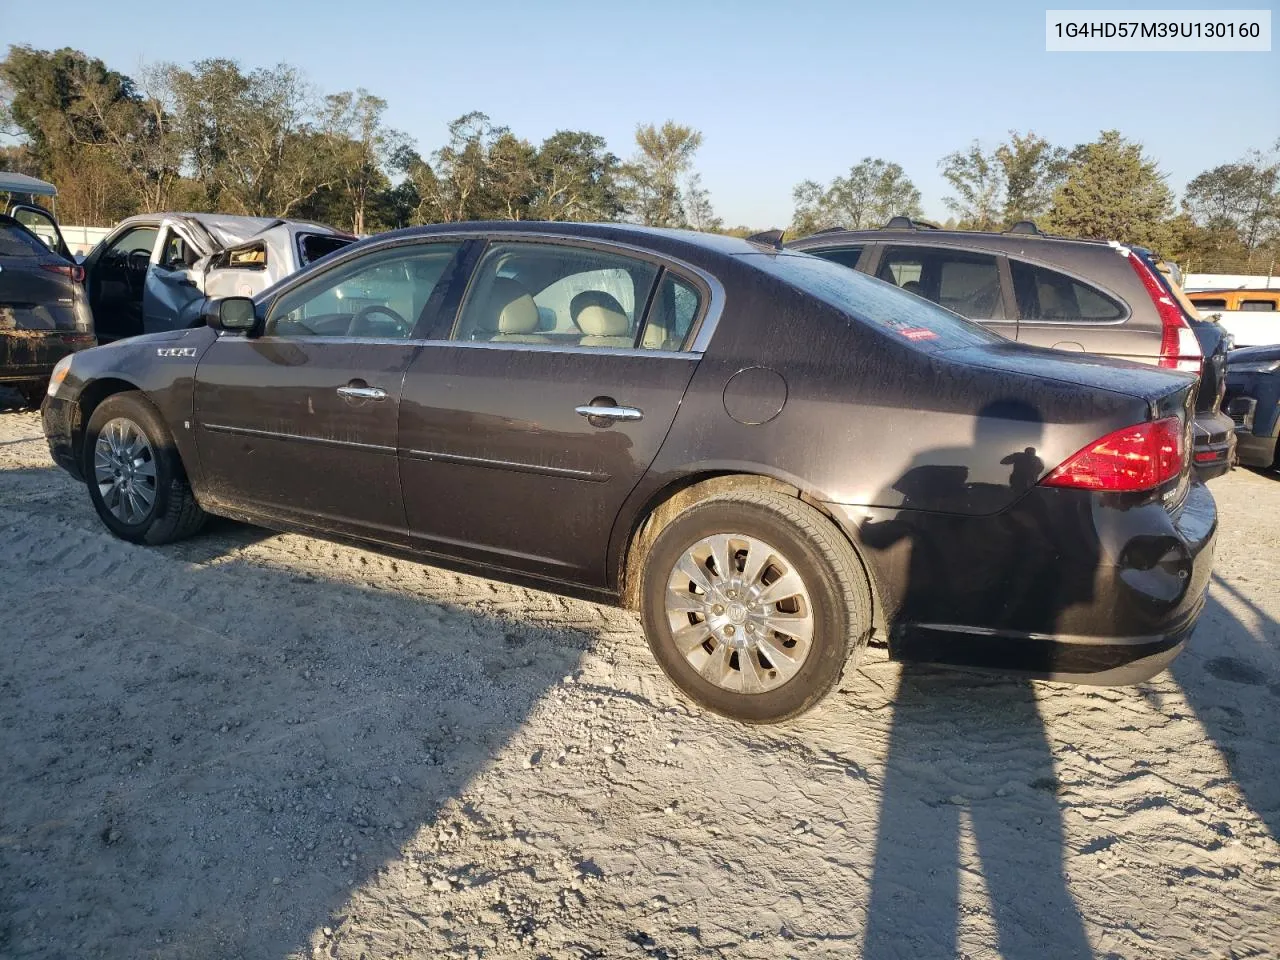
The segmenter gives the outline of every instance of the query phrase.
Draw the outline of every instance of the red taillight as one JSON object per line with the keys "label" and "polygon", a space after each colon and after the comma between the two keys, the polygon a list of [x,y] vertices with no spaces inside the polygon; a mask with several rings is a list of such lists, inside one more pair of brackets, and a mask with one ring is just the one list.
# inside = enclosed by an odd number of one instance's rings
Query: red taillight
{"label": "red taillight", "polygon": [[1074,454],[1044,478],[1040,483],[1050,486],[1121,492],[1150,490],[1176,478],[1183,469],[1187,455],[1182,421],[1175,416],[1156,421],[1137,424],[1111,433]]}
{"label": "red taillight", "polygon": [[1179,306],[1170,294],[1161,284],[1151,268],[1135,253],[1126,250],[1127,258],[1132,268],[1139,277],[1158,312],[1162,326],[1162,334],[1159,363],[1161,367],[1200,374],[1202,370],[1203,355],[1199,343]]}
{"label": "red taillight", "polygon": [[41,264],[42,268],[46,271],[68,277],[76,283],[83,283],[85,278],[85,273],[84,269],[81,265],[71,264]]}

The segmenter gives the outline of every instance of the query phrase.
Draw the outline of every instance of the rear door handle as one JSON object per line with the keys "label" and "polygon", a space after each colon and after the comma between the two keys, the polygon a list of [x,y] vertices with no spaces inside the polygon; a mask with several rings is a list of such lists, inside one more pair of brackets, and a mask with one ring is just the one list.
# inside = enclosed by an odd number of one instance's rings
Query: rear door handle
{"label": "rear door handle", "polygon": [[640,421],[643,417],[643,412],[637,408],[624,406],[587,404],[575,408],[576,413],[591,420],[596,419],[610,421]]}
{"label": "rear door handle", "polygon": [[382,388],[363,386],[353,386],[349,385],[337,388],[337,393],[345,398],[379,401],[386,399],[388,393]]}

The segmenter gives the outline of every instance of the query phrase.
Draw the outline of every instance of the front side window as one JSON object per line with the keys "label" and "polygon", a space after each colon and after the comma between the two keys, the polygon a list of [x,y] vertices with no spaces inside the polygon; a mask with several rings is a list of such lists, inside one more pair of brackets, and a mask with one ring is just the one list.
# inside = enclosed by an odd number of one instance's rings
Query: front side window
{"label": "front side window", "polygon": [[1016,299],[1021,319],[1032,321],[1069,321],[1106,322],[1124,318],[1124,308],[1112,298],[1093,287],[1053,270],[1016,260],[1009,260]]}
{"label": "front side window", "polygon": [[133,257],[142,256],[149,260],[155,246],[158,234],[158,228],[154,226],[140,226],[129,230],[114,242],[110,248],[104,252],[104,258],[116,261],[126,261]]}
{"label": "front side window", "polygon": [[285,337],[349,337],[375,339],[409,339],[426,309],[434,290],[452,263],[460,244],[434,243],[373,252],[328,271],[283,295],[271,308],[264,334]]}
{"label": "front side window", "polygon": [[477,269],[454,333],[454,340],[598,347],[631,348],[637,344],[637,335],[659,268],[648,262],[584,247],[528,243],[502,243],[491,245]]}
{"label": "front side window", "polygon": [[160,265],[172,270],[182,270],[187,269],[194,265],[199,256],[197,252],[175,231],[170,229],[167,233],[160,260]]}
{"label": "front side window", "polygon": [[877,273],[879,278],[971,319],[980,320],[999,320],[1004,318],[999,270],[995,256],[941,248],[891,247],[885,253]]}

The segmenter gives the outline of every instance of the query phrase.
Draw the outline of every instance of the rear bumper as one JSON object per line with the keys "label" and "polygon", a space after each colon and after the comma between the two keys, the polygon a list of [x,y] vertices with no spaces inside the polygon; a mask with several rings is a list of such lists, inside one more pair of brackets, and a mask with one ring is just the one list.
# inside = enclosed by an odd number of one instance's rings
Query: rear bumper
{"label": "rear bumper", "polygon": [[52,459],[76,479],[83,481],[83,474],[75,454],[75,405],[68,400],[46,395],[41,407],[42,424]]}
{"label": "rear bumper", "polygon": [[891,511],[830,506],[866,560],[889,628],[890,657],[897,660],[973,667],[1040,678],[1099,684],[1137,683],[1159,672],[1179,653],[1202,611],[1211,574],[1217,529],[1217,508],[1206,486],[1193,482],[1181,507],[1173,514],[1146,494],[1109,494],[1036,487],[1003,513],[982,517],[961,517],[906,510]]}
{"label": "rear bumper", "polygon": [[1197,414],[1194,421],[1193,462],[1198,477],[1203,482],[1213,479],[1228,472],[1235,460],[1237,443],[1234,422],[1226,414],[1220,412],[1212,414]]}
{"label": "rear bumper", "polygon": [[0,383],[29,382],[46,380],[55,364],[65,355],[97,345],[96,340],[90,333],[33,331],[25,330],[2,330],[0,334]]}

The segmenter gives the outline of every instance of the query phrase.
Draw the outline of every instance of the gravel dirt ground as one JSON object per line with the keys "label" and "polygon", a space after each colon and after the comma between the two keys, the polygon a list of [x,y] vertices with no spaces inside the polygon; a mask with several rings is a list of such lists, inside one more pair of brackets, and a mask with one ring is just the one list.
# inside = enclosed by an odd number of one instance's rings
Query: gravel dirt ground
{"label": "gravel dirt ground", "polygon": [[817,712],[779,727],[749,729],[684,703],[653,665],[633,614],[227,522],[171,548],[139,548],[112,538],[95,517],[84,490],[50,463],[36,414],[10,409],[17,396],[0,392],[0,956],[25,958],[830,957],[1208,958],[1280,957],[1280,479],[1239,470],[1213,483],[1222,523],[1210,603],[1188,649],[1168,672],[1139,687],[1104,690],[896,666],[877,653]]}

